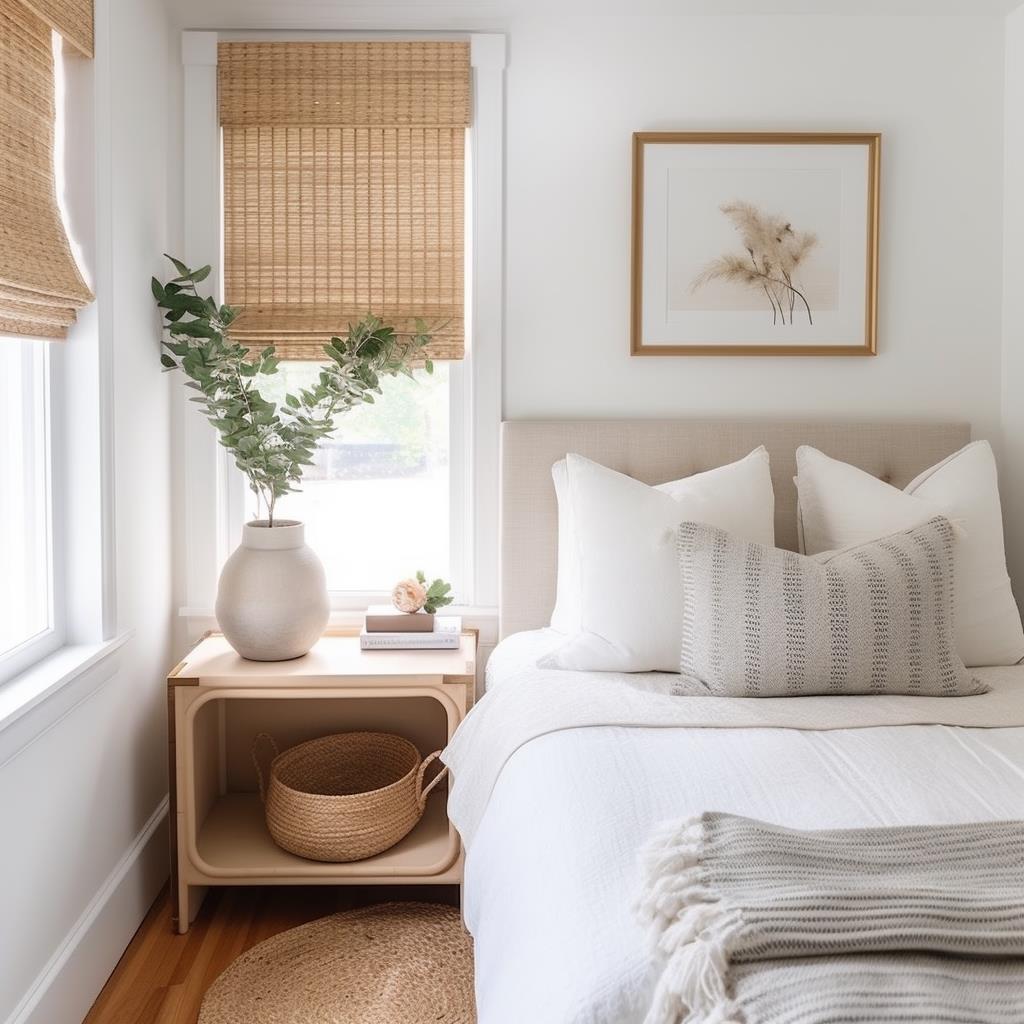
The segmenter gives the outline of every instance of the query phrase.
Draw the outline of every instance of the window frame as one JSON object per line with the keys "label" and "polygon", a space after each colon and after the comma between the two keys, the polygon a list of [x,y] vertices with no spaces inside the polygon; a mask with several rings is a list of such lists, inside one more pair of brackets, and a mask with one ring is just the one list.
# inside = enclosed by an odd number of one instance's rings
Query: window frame
{"label": "window frame", "polygon": [[63,475],[60,460],[62,431],[59,412],[60,360],[52,358],[48,342],[2,336],[0,343],[14,342],[21,345],[19,356],[23,393],[39,393],[42,409],[35,400],[26,404],[23,411],[23,450],[26,458],[35,461],[39,456],[39,447],[43,449],[44,473],[44,502],[46,563],[45,578],[48,623],[45,628],[8,650],[0,653],[0,687],[63,646],[66,636],[66,617],[63,596],[65,539],[61,515],[63,505],[61,487]]}
{"label": "window frame", "polygon": [[[58,674],[65,683],[75,677],[78,656],[87,661],[101,649],[114,643],[116,609],[112,493],[112,389],[101,368],[109,356],[109,342],[99,334],[100,305],[98,300],[80,311],[64,342],[18,338],[43,375],[48,538],[49,627],[0,656],[0,689],[15,704],[24,678],[43,679],[51,675],[50,662],[61,661]],[[69,241],[80,267],[95,293],[97,280],[110,276],[97,241],[99,227],[110,207],[109,183],[96,169],[100,149],[96,133],[107,125],[95,106],[97,63],[66,48],[58,32],[52,33],[55,97],[54,175],[58,201]],[[76,503],[73,517],[68,507],[72,494]],[[0,729],[8,719],[0,714]]]}
{"label": "window frame", "polygon": [[[72,249],[97,300],[81,310],[64,343],[35,340],[49,361],[52,514],[54,554],[54,591],[58,614],[62,616],[62,635],[52,632],[48,644],[34,645],[16,675],[0,680],[0,750],[16,751],[52,727],[70,708],[98,691],[117,671],[120,653],[135,632],[118,621],[117,594],[113,305],[107,302],[118,280],[111,243],[115,206],[110,140],[113,126],[110,104],[99,102],[109,84],[109,62],[101,52],[92,60],[64,47],[57,36],[55,46],[55,83],[58,93],[54,160],[58,197]],[[96,38],[105,38],[110,17],[105,5],[96,5]]]}
{"label": "window frame", "polygon": [[[452,487],[453,564],[449,572],[461,598],[454,611],[482,629],[481,642],[487,648],[497,632],[498,550],[502,345],[504,314],[504,216],[503,212],[505,35],[500,33],[427,32],[432,38],[470,40],[474,113],[468,136],[467,183],[467,355],[454,366],[450,418],[453,443],[451,458],[464,468]],[[190,621],[191,637],[216,626],[213,611],[220,567],[234,548],[248,508],[244,483],[183,388],[175,403],[176,462],[181,481],[180,510],[183,571],[179,583],[179,615]],[[209,280],[215,294],[222,295],[222,169],[221,138],[217,114],[217,42],[421,38],[424,32],[320,31],[182,31],[184,123],[183,156],[185,222],[182,255],[192,265],[215,262],[215,273]],[[360,611],[383,594],[346,593],[335,595],[332,624],[355,624]]]}

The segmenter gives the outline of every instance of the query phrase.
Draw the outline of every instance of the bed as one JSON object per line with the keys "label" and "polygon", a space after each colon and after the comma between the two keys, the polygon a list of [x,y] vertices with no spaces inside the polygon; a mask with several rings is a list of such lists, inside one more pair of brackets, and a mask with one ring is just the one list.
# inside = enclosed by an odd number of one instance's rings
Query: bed
{"label": "bed", "polygon": [[805,442],[900,486],[965,443],[971,434],[964,424],[645,421],[525,422],[506,423],[503,438],[501,641],[488,663],[487,693],[445,755],[454,775],[449,809],[467,844],[463,913],[474,940],[479,1024],[627,1024],[644,1019],[656,979],[635,912],[638,847],[658,823],[715,809],[797,828],[833,828],[1024,819],[1024,666],[979,670],[992,692],[958,700],[917,697],[804,697],[782,700],[673,697],[670,673],[599,674],[540,669],[536,663],[560,638],[545,626],[553,603],[556,562],[556,509],[549,468],[569,450],[653,484],[724,464],[763,443],[771,454],[778,546],[796,547],[795,448]]}

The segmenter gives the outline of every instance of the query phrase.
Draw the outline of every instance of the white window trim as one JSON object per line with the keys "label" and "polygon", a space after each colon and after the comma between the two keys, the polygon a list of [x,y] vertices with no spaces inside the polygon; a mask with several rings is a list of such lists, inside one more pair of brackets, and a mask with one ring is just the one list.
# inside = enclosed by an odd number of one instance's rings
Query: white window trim
{"label": "white window trim", "polygon": [[[470,249],[468,322],[471,350],[460,364],[453,364],[451,418],[454,457],[463,460],[463,493],[452,494],[462,507],[462,564],[451,568],[467,603],[455,609],[488,633],[496,632],[498,588],[498,531],[502,353],[504,310],[504,77],[507,41],[503,34],[430,33],[432,38],[469,39],[473,74],[472,89]],[[243,521],[246,498],[244,483],[201,414],[181,388],[174,410],[180,490],[184,577],[178,613],[192,621],[193,632],[211,626],[219,568],[237,542],[236,525]],[[217,273],[210,278],[216,291],[222,295],[221,160],[217,102],[217,45],[219,41],[328,39],[423,38],[423,32],[182,32],[184,76],[184,260],[192,266],[214,261]],[[358,611],[384,595],[371,593],[339,596],[331,622],[346,623],[356,620]]]}
{"label": "white window trim", "polygon": [[[48,607],[46,627],[6,652],[0,653],[0,687],[58,649],[64,643],[65,615],[63,599],[64,543],[60,505],[62,476],[59,460],[62,451],[59,412],[59,361],[51,358],[46,342],[26,341],[21,364],[21,391],[35,394],[38,380],[42,385],[42,409],[33,401],[23,408],[23,432],[32,448],[28,453],[29,460],[44,459],[45,493],[43,529],[45,533]],[[33,529],[41,529],[37,522]]]}

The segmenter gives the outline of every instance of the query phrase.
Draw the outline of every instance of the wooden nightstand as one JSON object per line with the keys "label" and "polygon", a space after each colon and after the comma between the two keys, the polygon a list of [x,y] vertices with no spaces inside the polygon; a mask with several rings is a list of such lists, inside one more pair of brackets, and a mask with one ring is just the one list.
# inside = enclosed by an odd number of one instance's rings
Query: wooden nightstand
{"label": "wooden nightstand", "polygon": [[425,754],[445,746],[474,701],[477,633],[467,629],[457,651],[360,651],[358,637],[349,633],[326,634],[305,657],[286,662],[253,662],[240,658],[219,634],[206,635],[168,676],[170,783],[171,885],[177,931],[184,933],[197,913],[208,885],[461,884],[462,852],[459,836],[446,817],[446,785],[437,787],[417,828],[391,849],[366,860],[343,864],[309,861],[276,847],[266,828],[251,758],[252,739],[263,730],[273,735],[282,750],[308,739],[336,732],[363,730],[393,732],[408,738]]}

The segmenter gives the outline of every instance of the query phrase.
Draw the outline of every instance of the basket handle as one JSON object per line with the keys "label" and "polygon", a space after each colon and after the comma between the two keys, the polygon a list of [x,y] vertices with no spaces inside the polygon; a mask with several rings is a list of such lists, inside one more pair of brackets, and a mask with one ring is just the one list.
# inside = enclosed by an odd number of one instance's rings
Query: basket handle
{"label": "basket handle", "polygon": [[431,764],[440,757],[442,751],[438,750],[425,757],[420,766],[417,777],[417,802],[419,809],[423,808],[430,793],[448,774],[449,770],[446,765],[424,789],[423,784],[426,771]]}
{"label": "basket handle", "polygon": [[277,743],[271,735],[262,731],[254,738],[251,749],[251,757],[257,775],[259,791],[261,802],[265,804],[266,800],[266,791],[264,781],[264,775],[261,766],[258,754],[260,740],[264,739],[268,741],[273,751],[274,759],[279,756],[279,749]]}

